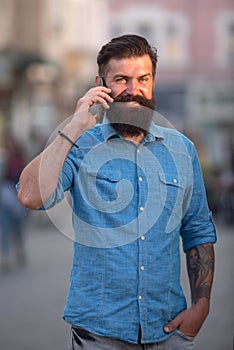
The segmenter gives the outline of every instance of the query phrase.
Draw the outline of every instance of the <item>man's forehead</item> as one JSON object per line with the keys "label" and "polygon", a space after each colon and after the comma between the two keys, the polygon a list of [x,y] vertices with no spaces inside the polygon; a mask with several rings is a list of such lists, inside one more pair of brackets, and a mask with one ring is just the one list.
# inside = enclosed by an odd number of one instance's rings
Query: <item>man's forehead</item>
{"label": "man's forehead", "polygon": [[127,75],[131,72],[138,72],[143,74],[141,75],[152,73],[152,62],[149,56],[150,55],[144,55],[142,56],[135,56],[120,58],[111,58],[108,63],[106,72],[107,74],[111,73],[112,74],[122,74]]}

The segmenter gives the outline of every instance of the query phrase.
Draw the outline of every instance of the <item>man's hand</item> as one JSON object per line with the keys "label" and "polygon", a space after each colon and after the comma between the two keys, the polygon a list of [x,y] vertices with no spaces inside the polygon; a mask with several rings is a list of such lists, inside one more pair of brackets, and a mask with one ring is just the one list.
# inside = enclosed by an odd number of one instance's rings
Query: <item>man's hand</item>
{"label": "man's hand", "polygon": [[76,129],[82,130],[84,132],[92,128],[96,123],[96,117],[98,116],[91,114],[90,109],[93,104],[97,103],[103,106],[104,110],[109,108],[109,103],[113,102],[113,98],[109,94],[112,90],[108,88],[103,86],[99,86],[89,89],[85,95],[78,100],[75,112],[73,117],[70,123]]}
{"label": "man's hand", "polygon": [[185,310],[178,315],[164,327],[164,331],[167,333],[171,332],[177,328],[184,334],[189,336],[194,337],[197,335],[207,316],[209,311],[209,306],[207,301],[204,297],[197,304],[193,304],[189,309]]}
{"label": "man's hand", "polygon": [[78,100],[77,105],[77,109],[88,109],[95,103],[99,103],[106,109],[108,109],[108,103],[113,102],[113,98],[109,95],[111,91],[111,89],[103,86],[100,86],[89,89],[83,97]]}

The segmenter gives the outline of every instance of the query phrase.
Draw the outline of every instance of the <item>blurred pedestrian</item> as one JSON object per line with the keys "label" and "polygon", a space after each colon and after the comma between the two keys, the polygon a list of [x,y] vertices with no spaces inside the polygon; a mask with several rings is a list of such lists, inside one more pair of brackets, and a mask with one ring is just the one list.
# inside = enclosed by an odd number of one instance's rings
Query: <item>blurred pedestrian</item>
{"label": "blurred pedestrian", "polygon": [[26,217],[26,209],[22,206],[18,200],[15,184],[18,180],[19,175],[25,165],[25,160],[22,152],[14,139],[10,136],[7,136],[5,144],[5,161],[3,173],[0,183],[0,236],[1,240],[0,243],[1,251],[0,249],[1,267],[5,270],[9,270],[14,263],[21,265],[25,264],[26,260],[24,244],[24,224]]}

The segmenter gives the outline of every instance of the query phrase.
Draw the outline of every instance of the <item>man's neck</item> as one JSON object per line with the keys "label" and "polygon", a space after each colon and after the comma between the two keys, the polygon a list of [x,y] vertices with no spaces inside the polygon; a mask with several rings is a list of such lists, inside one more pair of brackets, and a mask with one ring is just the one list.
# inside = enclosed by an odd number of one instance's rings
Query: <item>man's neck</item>
{"label": "man's neck", "polygon": [[145,136],[143,132],[139,135],[134,136],[130,136],[126,134],[121,135],[124,136],[122,137],[133,142],[137,144],[141,143],[144,138],[144,136]]}

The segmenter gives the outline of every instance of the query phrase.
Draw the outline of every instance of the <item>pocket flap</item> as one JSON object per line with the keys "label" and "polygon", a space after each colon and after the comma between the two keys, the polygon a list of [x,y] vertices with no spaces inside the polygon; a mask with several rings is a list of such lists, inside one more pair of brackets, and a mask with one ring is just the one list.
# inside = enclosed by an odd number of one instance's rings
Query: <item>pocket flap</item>
{"label": "pocket flap", "polygon": [[112,182],[117,182],[121,180],[121,172],[118,170],[107,169],[105,170],[102,169],[98,171],[96,169],[92,168],[88,168],[87,171],[88,175],[89,175],[102,179],[108,180]]}
{"label": "pocket flap", "polygon": [[159,177],[161,181],[162,182],[167,185],[183,188],[185,187],[184,184],[184,182],[181,177],[178,176],[178,174],[168,173],[159,173]]}

